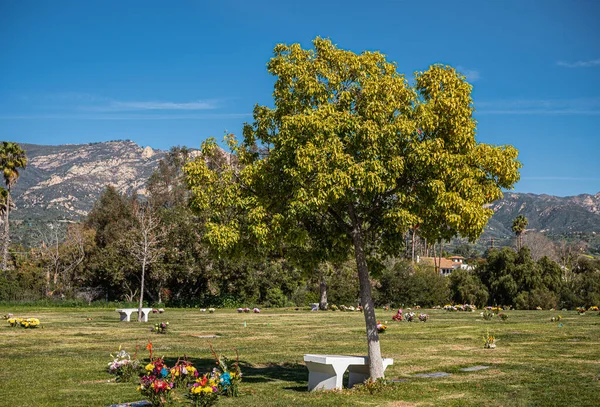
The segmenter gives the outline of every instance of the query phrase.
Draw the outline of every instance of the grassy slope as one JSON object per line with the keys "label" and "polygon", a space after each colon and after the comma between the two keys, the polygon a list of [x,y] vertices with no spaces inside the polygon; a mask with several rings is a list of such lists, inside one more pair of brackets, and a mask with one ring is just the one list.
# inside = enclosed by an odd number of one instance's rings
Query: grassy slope
{"label": "grassy slope", "polygon": [[[352,391],[307,393],[307,371],[302,361],[304,353],[366,354],[363,315],[357,313],[268,310],[258,315],[219,310],[214,314],[201,313],[197,310],[169,310],[163,315],[151,315],[149,323],[121,323],[115,310],[6,308],[1,306],[0,314],[11,312],[18,316],[40,318],[45,328],[33,330],[0,326],[0,379],[2,394],[0,406],[100,406],[141,399],[134,384],[116,383],[104,370],[119,345],[132,352],[139,345],[141,359],[148,356],[144,348],[149,338],[153,341],[157,356],[164,355],[172,364],[179,356],[186,355],[202,370],[208,371],[214,366],[207,340],[192,336],[216,334],[222,337],[210,340],[218,352],[233,356],[232,348],[238,348],[243,366],[242,399],[221,399],[219,406],[411,406],[415,405],[440,406],[528,406],[532,405],[579,406],[597,405],[600,392],[600,317],[595,312],[580,316],[573,311],[563,312],[563,327],[549,321],[560,312],[540,311],[510,311],[508,321],[483,321],[478,313],[447,313],[443,311],[428,311],[432,318],[426,323],[392,323],[393,312],[378,311],[379,319],[388,321],[388,332],[381,336],[383,356],[394,358],[394,365],[387,369],[387,378],[409,379],[373,396]],[[498,349],[484,351],[481,339],[487,327],[498,340]],[[171,332],[167,335],[151,335],[149,327],[160,321],[170,321]],[[413,378],[413,373],[448,371],[452,376],[437,379]],[[460,368],[479,364],[490,365],[490,369],[471,373],[459,372]]]}

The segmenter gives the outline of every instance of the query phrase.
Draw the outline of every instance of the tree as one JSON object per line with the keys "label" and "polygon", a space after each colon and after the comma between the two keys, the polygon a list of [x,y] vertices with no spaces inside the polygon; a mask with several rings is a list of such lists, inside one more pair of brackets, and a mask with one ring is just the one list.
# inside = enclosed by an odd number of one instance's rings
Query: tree
{"label": "tree", "polygon": [[10,243],[9,224],[9,215],[11,208],[11,189],[17,181],[19,177],[19,169],[27,166],[27,158],[24,150],[16,143],[3,141],[0,147],[0,170],[2,170],[7,192],[4,206],[4,226],[1,269],[6,270],[8,258],[8,248]]}
{"label": "tree", "polygon": [[164,234],[157,216],[153,213],[152,208],[148,205],[138,204],[134,206],[134,216],[137,221],[130,233],[129,242],[129,249],[132,256],[139,262],[141,267],[140,282],[140,291],[138,313],[138,322],[142,322],[142,313],[145,284],[146,271],[149,266],[155,263],[162,251],[160,246],[160,242]]}
{"label": "tree", "polygon": [[[302,219],[321,220],[331,241],[354,254],[366,327],[370,374],[373,379],[384,376],[372,294],[369,267],[375,267],[385,256],[398,252],[408,228],[419,224],[424,237],[437,241],[459,234],[472,239],[477,238],[493,212],[485,206],[502,196],[501,188],[510,188],[519,178],[517,152],[512,146],[494,146],[476,143],[470,84],[452,68],[436,65],[416,74],[414,87],[379,52],[365,52],[359,55],[339,49],[326,39],[315,38],[313,50],[303,50],[299,44],[276,46],[267,70],[276,77],[274,88],[274,107],[255,106],[253,123],[244,126],[242,143],[231,142],[242,167],[228,176],[232,186],[220,188],[222,176],[211,171],[200,158],[185,167],[193,194],[192,204],[203,209],[216,200],[227,203],[219,213],[230,214],[242,211],[248,215],[249,224],[242,230],[236,217],[214,216],[208,231],[211,240],[227,248],[242,240],[243,233],[248,232],[255,241],[273,245],[273,237],[297,244],[312,238]],[[203,150],[215,149],[214,142],[207,142]]]}
{"label": "tree", "polygon": [[528,219],[523,215],[518,215],[513,221],[511,230],[515,233],[516,237],[516,246],[518,252],[523,245],[523,240],[522,236],[528,224]]}

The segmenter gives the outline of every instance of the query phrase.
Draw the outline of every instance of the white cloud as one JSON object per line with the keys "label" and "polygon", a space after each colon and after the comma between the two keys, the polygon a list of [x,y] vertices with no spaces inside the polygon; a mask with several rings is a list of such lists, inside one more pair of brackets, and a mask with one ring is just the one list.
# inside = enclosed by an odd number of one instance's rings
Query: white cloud
{"label": "white cloud", "polygon": [[485,101],[475,101],[476,113],[482,115],[595,115],[600,115],[600,98],[580,98],[578,99],[524,99]]}
{"label": "white cloud", "polygon": [[457,66],[456,70],[461,73],[466,77],[469,82],[474,82],[480,79],[481,77],[480,72],[477,70],[473,69],[469,69],[461,66]]}
{"label": "white cloud", "polygon": [[562,67],[571,68],[585,68],[597,66],[600,66],[600,58],[598,59],[586,61],[569,62],[563,61],[557,61],[557,65]]}
{"label": "white cloud", "polygon": [[95,106],[92,110],[101,111],[99,110],[114,111],[150,111],[158,110],[181,111],[204,110],[209,110],[216,109],[219,104],[215,101],[205,101],[200,100],[196,101],[188,102],[154,101],[111,101],[108,105],[102,106]]}

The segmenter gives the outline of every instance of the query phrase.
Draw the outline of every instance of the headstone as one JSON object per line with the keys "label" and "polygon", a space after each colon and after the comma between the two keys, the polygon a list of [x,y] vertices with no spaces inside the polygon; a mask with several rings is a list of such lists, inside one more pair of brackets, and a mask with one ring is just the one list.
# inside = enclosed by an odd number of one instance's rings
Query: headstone
{"label": "headstone", "polygon": [[466,368],[461,368],[460,371],[469,372],[477,371],[482,370],[488,369],[490,366],[477,365],[477,366],[468,367]]}
{"label": "headstone", "polygon": [[319,304],[317,303],[311,303],[309,304],[311,307],[311,311],[318,311],[319,307]]}
{"label": "headstone", "polygon": [[442,372],[436,372],[432,373],[425,373],[417,374],[413,375],[416,377],[433,378],[434,378],[450,376],[451,375],[450,373]]}
{"label": "headstone", "polygon": [[151,404],[149,401],[143,400],[141,401],[131,402],[129,403],[115,404],[108,407],[139,407],[152,406],[152,402]]}

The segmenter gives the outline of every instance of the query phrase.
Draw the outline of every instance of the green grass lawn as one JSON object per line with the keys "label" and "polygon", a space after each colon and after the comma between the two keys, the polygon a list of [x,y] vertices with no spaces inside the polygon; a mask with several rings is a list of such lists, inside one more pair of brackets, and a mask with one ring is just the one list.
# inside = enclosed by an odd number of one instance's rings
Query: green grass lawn
{"label": "green grass lawn", "polygon": [[[3,320],[0,329],[0,406],[103,406],[142,399],[134,383],[118,383],[104,370],[120,344],[132,354],[139,345],[139,359],[149,357],[145,347],[149,339],[153,342],[156,356],[164,356],[171,365],[179,357],[185,355],[202,371],[209,371],[214,365],[208,342],[220,353],[235,357],[233,347],[239,351],[244,376],[241,386],[242,397],[235,399],[220,398],[219,406],[418,406],[598,406],[600,401],[600,317],[596,311],[580,316],[575,312],[525,311],[508,311],[508,321],[484,321],[478,312],[470,313],[427,310],[431,317],[428,322],[392,322],[393,311],[377,310],[377,316],[382,322],[387,320],[388,331],[380,337],[383,356],[393,358],[395,363],[386,370],[386,378],[402,380],[372,395],[351,390],[319,392],[307,392],[308,372],[303,363],[303,353],[367,355],[363,315],[357,312],[313,312],[293,309],[265,310],[260,314],[238,314],[233,310],[217,310],[215,314],[203,313],[196,309],[169,309],[163,314],[151,314],[149,323],[119,322],[119,316],[113,309],[9,308],[2,306],[0,316],[12,311],[15,316],[40,318],[43,328],[33,329],[11,328]],[[170,332],[166,335],[150,334],[150,327],[159,321],[170,322]],[[497,349],[483,349],[483,338],[487,328],[497,339]],[[439,378],[416,378],[414,373],[447,372],[450,376]],[[461,372],[460,368],[486,364],[490,369],[475,372]],[[563,316],[562,325],[549,319],[559,314]],[[213,339],[197,337],[215,334],[221,337]]]}

